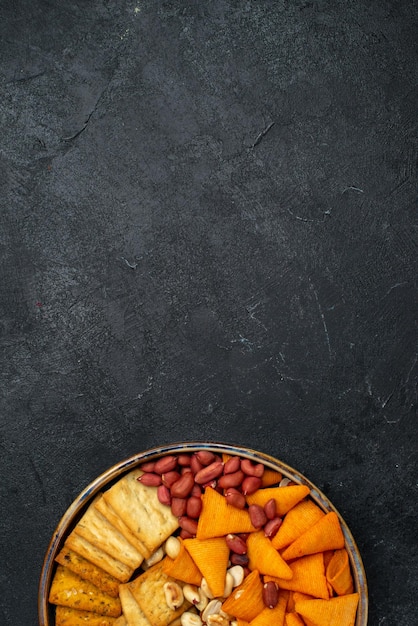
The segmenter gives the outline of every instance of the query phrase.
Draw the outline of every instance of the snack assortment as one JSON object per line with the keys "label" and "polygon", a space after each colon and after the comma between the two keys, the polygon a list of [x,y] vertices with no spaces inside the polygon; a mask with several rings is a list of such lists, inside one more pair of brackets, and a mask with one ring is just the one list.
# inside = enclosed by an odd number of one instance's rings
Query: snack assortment
{"label": "snack assortment", "polygon": [[322,626],[355,626],[359,596],[354,587],[350,561],[338,515],[334,512],[325,512],[311,499],[309,486],[293,483],[270,467],[243,457],[203,449],[193,452],[167,455],[144,463],[124,475],[92,500],[65,540],[55,559],[56,565],[49,592],[49,602],[55,606],[55,626]]}

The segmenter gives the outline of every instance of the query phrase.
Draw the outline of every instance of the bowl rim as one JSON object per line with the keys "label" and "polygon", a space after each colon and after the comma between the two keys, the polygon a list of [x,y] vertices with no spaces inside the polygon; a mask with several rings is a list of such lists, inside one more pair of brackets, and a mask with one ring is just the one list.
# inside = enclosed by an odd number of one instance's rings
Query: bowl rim
{"label": "bowl rim", "polygon": [[368,588],[364,565],[357,545],[347,524],[342,516],[326,495],[303,474],[278,458],[257,450],[244,446],[221,442],[203,441],[185,441],[171,443],[150,448],[130,456],[114,464],[91,481],[73,501],[60,519],[50,540],[42,565],[38,589],[38,614],[39,626],[53,626],[49,621],[50,604],[48,600],[49,590],[55,565],[55,559],[69,530],[75,523],[76,518],[81,514],[97,492],[119,477],[143,463],[168,454],[184,452],[194,452],[203,449],[217,453],[226,453],[240,456],[257,462],[261,462],[272,469],[279,469],[281,473],[298,484],[304,484],[310,488],[310,496],[323,510],[336,513],[339,519],[347,547],[356,589],[359,594],[359,601],[355,626],[367,626],[368,616]]}

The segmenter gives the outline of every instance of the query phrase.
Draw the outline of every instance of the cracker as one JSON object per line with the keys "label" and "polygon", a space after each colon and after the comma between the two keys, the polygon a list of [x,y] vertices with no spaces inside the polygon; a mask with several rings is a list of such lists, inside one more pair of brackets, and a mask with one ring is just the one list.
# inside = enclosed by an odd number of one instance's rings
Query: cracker
{"label": "cracker", "polygon": [[185,600],[180,607],[174,610],[167,605],[164,589],[165,583],[170,582],[181,584],[165,574],[163,567],[163,561],[161,561],[129,583],[129,588],[140,607],[150,623],[154,626],[167,626],[182,614],[186,610],[191,606],[189,602]]}
{"label": "cracker", "polygon": [[122,584],[120,587],[120,598],[123,610],[123,614],[125,618],[127,626],[151,626],[151,625],[137,602],[130,589],[129,584]]}
{"label": "cracker", "polygon": [[101,615],[87,611],[83,611],[63,606],[57,606],[55,616],[55,626],[123,626],[122,622],[117,623],[119,618],[117,618]]}
{"label": "cracker", "polygon": [[142,470],[134,470],[124,476],[103,494],[106,501],[129,528],[147,548],[148,553],[144,555],[147,559],[178,527],[178,519],[172,513],[170,508],[160,503],[157,496],[157,488],[146,486],[137,480],[142,474]]}
{"label": "cracker", "polygon": [[98,548],[73,531],[67,538],[65,542],[65,546],[71,549],[75,552],[104,570],[116,578],[121,582],[127,582],[131,577],[134,570],[118,560],[112,557],[102,550]]}
{"label": "cracker", "polygon": [[84,580],[72,571],[62,565],[58,565],[52,581],[49,596],[49,601],[54,604],[71,608],[83,611],[87,611],[107,616],[118,617],[122,613],[121,604],[119,598],[115,598],[103,592],[88,581]]}
{"label": "cracker", "polygon": [[124,522],[115,512],[111,506],[106,501],[102,493],[95,499],[94,506],[129,542],[143,555],[148,555],[149,551],[144,544],[130,529]]}
{"label": "cracker", "polygon": [[134,570],[137,569],[143,560],[143,556],[95,507],[93,502],[87,510],[74,528],[74,532],[105,552]]}
{"label": "cracker", "polygon": [[113,597],[118,597],[119,591],[119,581],[108,573],[102,569],[75,552],[64,546],[55,559],[57,563],[67,567],[82,578],[91,582],[100,589]]}

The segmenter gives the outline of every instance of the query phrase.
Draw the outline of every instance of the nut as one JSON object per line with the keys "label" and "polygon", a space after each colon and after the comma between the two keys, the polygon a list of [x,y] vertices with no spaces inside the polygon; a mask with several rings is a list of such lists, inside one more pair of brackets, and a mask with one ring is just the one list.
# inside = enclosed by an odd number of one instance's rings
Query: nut
{"label": "nut", "polygon": [[233,582],[233,587],[237,587],[238,586],[243,582],[244,576],[244,570],[242,566],[240,565],[234,565],[228,569],[227,572],[232,576]]}
{"label": "nut", "polygon": [[188,611],[187,611],[182,614],[180,619],[181,621],[181,626],[201,626],[203,623],[199,615],[196,614]]}
{"label": "nut", "polygon": [[198,518],[201,512],[202,508],[202,501],[200,497],[196,496],[192,496],[188,498],[186,510],[187,516],[196,519]]}
{"label": "nut", "polygon": [[270,581],[263,584],[262,595],[265,606],[272,609],[277,605],[279,597],[278,585],[274,581]]}
{"label": "nut", "polygon": [[260,529],[267,521],[267,517],[262,506],[255,504],[253,504],[248,507],[248,510],[251,522],[255,528]]}
{"label": "nut", "polygon": [[184,597],[200,611],[204,610],[208,603],[208,599],[201,589],[195,586],[190,584],[186,584],[183,588]]}
{"label": "nut", "polygon": [[244,567],[248,565],[249,561],[247,554],[240,554],[232,553],[230,556],[230,561],[233,566],[238,565],[244,568]]}
{"label": "nut", "polygon": [[220,600],[216,599],[212,599],[208,604],[203,612],[202,611],[201,617],[202,621],[207,623],[208,621],[209,616],[215,614],[219,614],[222,604]]}
{"label": "nut", "polygon": [[195,536],[197,532],[197,526],[198,524],[196,520],[188,517],[186,516],[181,516],[178,520],[180,527],[184,530],[191,534],[189,535]]}
{"label": "nut", "polygon": [[179,517],[185,515],[187,507],[187,499],[185,498],[180,498],[174,497],[172,498],[171,507],[171,511],[175,517]]}
{"label": "nut", "polygon": [[207,466],[215,461],[216,457],[216,456],[213,452],[206,450],[201,450],[196,453],[196,456],[199,461],[203,466]]}
{"label": "nut", "polygon": [[179,479],[172,484],[170,490],[172,497],[182,498],[186,498],[190,493],[194,485],[194,480],[192,472],[187,472],[182,474]]}
{"label": "nut", "polygon": [[215,614],[210,614],[207,618],[207,622],[208,626],[229,626],[230,623],[228,618],[218,613],[213,613]]}
{"label": "nut", "polygon": [[174,470],[172,470],[161,475],[161,479],[163,484],[169,488],[180,478],[180,473]]}
{"label": "nut", "polygon": [[166,473],[175,469],[177,465],[177,457],[170,455],[161,458],[156,462],[153,470],[155,473],[162,474]]}
{"label": "nut", "polygon": [[225,496],[227,503],[236,508],[241,509],[245,508],[246,502],[245,496],[236,489],[230,486],[225,492]]}
{"label": "nut", "polygon": [[264,528],[264,532],[265,536],[269,538],[273,538],[277,533],[282,523],[282,518],[278,517],[274,517],[276,518],[270,520],[265,524]]}
{"label": "nut", "polygon": [[180,541],[175,537],[171,536],[166,540],[165,545],[165,551],[168,556],[172,559],[175,559],[178,555],[180,553],[181,545]]}
{"label": "nut", "polygon": [[260,478],[264,475],[264,465],[261,463],[254,464],[248,459],[242,459],[241,464],[241,468],[244,473],[249,476],[252,476]]}
{"label": "nut", "polygon": [[184,601],[184,597],[182,589],[177,583],[173,582],[166,582],[163,588],[167,605],[170,609],[174,610],[180,607]]}
{"label": "nut", "polygon": [[172,498],[171,497],[170,490],[164,485],[160,485],[157,489],[157,493],[158,499],[160,503],[167,506],[171,506],[171,502]]}
{"label": "nut", "polygon": [[144,485],[149,486],[157,486],[161,485],[162,480],[160,475],[157,474],[152,472],[146,472],[136,479],[141,483]]}
{"label": "nut", "polygon": [[223,598],[227,598],[231,593],[234,587],[234,579],[232,575],[228,570],[226,573],[225,579],[225,583],[223,592],[222,596]]}
{"label": "nut", "polygon": [[148,568],[161,561],[163,558],[165,554],[163,547],[159,547],[156,551],[147,558],[142,565],[144,569]]}
{"label": "nut", "polygon": [[240,458],[235,456],[236,457],[232,457],[227,460],[224,466],[224,474],[234,473],[240,469]]}
{"label": "nut", "polygon": [[277,515],[277,507],[276,500],[273,498],[269,499],[264,506],[264,511],[268,519],[270,520],[274,519]]}
{"label": "nut", "polygon": [[245,495],[250,495],[256,491],[261,487],[262,482],[261,478],[253,476],[248,476],[243,480],[242,485],[242,493]]}
{"label": "nut", "polygon": [[237,535],[232,534],[228,534],[226,537],[226,543],[229,549],[234,553],[242,555],[247,553],[247,547],[246,543],[242,538]]}
{"label": "nut", "polygon": [[241,470],[231,473],[225,474],[220,477],[218,481],[218,486],[224,489],[231,487],[236,487],[242,484],[242,482],[245,476]]}
{"label": "nut", "polygon": [[200,588],[202,592],[208,599],[212,600],[214,597],[211,591],[206,579],[203,577],[202,576],[201,584]]}
{"label": "nut", "polygon": [[219,477],[223,471],[223,461],[215,461],[209,465],[204,467],[198,471],[195,475],[195,482],[199,484],[205,485],[214,479]]}

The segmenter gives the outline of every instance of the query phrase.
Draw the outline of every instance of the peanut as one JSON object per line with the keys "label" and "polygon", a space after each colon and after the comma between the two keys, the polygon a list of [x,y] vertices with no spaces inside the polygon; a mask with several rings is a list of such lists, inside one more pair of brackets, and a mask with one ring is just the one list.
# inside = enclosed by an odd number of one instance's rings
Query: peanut
{"label": "peanut", "polygon": [[171,503],[171,510],[172,514],[176,517],[179,517],[185,515],[187,510],[187,499],[185,498],[181,498],[173,497]]}
{"label": "peanut", "polygon": [[236,566],[240,566],[244,568],[244,567],[248,565],[249,561],[247,554],[242,554],[232,553],[230,556],[230,561],[232,565]]}
{"label": "peanut", "polygon": [[247,553],[247,547],[246,543],[242,538],[237,535],[233,534],[228,534],[225,539],[227,545],[231,552],[242,555]]}
{"label": "peanut", "polygon": [[196,453],[196,456],[199,462],[204,466],[206,466],[214,462],[216,457],[214,453],[210,451],[206,450],[201,450]]}
{"label": "peanut", "polygon": [[241,459],[241,469],[246,475],[261,478],[264,472],[264,465],[261,463],[254,464],[248,459]]}
{"label": "peanut", "polygon": [[180,454],[177,459],[178,465],[183,466],[190,466],[191,458],[192,457],[188,454]]}
{"label": "peanut", "polygon": [[199,460],[196,455],[197,454],[193,454],[191,458],[190,466],[192,470],[193,474],[195,474],[199,471],[204,467],[202,463],[201,464]]}
{"label": "peanut", "polygon": [[140,467],[140,469],[145,472],[154,472],[155,465],[155,461],[144,462]]}
{"label": "peanut", "polygon": [[171,471],[163,474],[161,476],[162,483],[169,488],[180,478],[180,473],[174,470]]}
{"label": "peanut", "polygon": [[248,508],[250,519],[254,527],[258,529],[265,525],[267,521],[267,517],[262,506],[255,504],[251,504]]}
{"label": "peanut", "polygon": [[184,601],[184,597],[182,589],[177,583],[173,582],[166,582],[163,588],[167,605],[170,609],[174,610],[180,607]]}
{"label": "peanut", "polygon": [[220,476],[223,470],[223,465],[222,461],[215,461],[209,465],[204,467],[195,474],[195,482],[199,484],[205,484]]}
{"label": "peanut", "polygon": [[205,609],[202,613],[201,617],[203,621],[207,623],[208,621],[208,617],[211,615],[215,614],[219,614],[222,604],[220,600],[218,599],[212,599],[208,604]]}
{"label": "peanut", "polygon": [[227,460],[224,466],[224,474],[234,473],[240,469],[240,465],[241,461],[239,457],[231,457],[231,458]]}
{"label": "peanut", "polygon": [[162,481],[161,476],[158,474],[150,472],[146,472],[140,476],[137,480],[144,485],[149,486],[157,486],[161,485]]}
{"label": "peanut", "polygon": [[223,593],[223,598],[227,598],[231,593],[233,588],[234,588],[234,579],[232,575],[228,570],[226,573],[225,579],[225,583]]}
{"label": "peanut", "polygon": [[171,536],[166,540],[165,545],[165,551],[168,556],[172,559],[176,558],[180,552],[181,546],[180,542],[176,537],[172,536]]}
{"label": "peanut", "polygon": [[245,495],[250,495],[256,491],[260,488],[262,483],[261,478],[253,476],[248,475],[243,481],[242,486],[242,493]]}
{"label": "peanut", "polygon": [[263,601],[266,607],[272,609],[277,605],[279,597],[279,593],[277,584],[272,581],[263,584],[262,593]]}
{"label": "peanut", "polygon": [[231,487],[236,487],[242,484],[242,482],[245,476],[241,470],[223,475],[218,479],[218,486],[224,489]]}
{"label": "peanut", "polygon": [[210,599],[210,600],[214,598],[206,579],[203,577],[202,576],[200,589],[203,595]]}
{"label": "peanut", "polygon": [[180,619],[181,621],[181,626],[202,626],[203,623],[199,615],[196,614],[189,611],[187,611],[182,614]]}
{"label": "peanut", "polygon": [[264,506],[264,510],[267,517],[270,520],[274,519],[277,515],[277,506],[276,502],[274,498],[269,499]]}
{"label": "peanut", "polygon": [[143,562],[142,567],[145,569],[152,567],[155,564],[159,562],[163,559],[165,553],[163,547],[160,546],[154,553]]}
{"label": "peanut", "polygon": [[245,496],[236,489],[234,488],[228,488],[225,492],[225,496],[227,503],[236,508],[243,509],[246,504]]}
{"label": "peanut", "polygon": [[229,626],[230,623],[228,618],[224,616],[219,613],[212,613],[214,614],[210,614],[207,618],[207,622],[206,622],[208,626]]}
{"label": "peanut", "polygon": [[192,472],[188,472],[181,475],[180,478],[171,485],[170,492],[172,497],[180,498],[184,498],[188,496],[192,489],[194,484],[194,480]]}
{"label": "peanut", "polygon": [[273,538],[277,533],[282,523],[282,518],[278,517],[276,517],[267,522],[264,527],[264,532],[265,536],[269,538]]}
{"label": "peanut", "polygon": [[227,572],[232,576],[233,582],[233,587],[237,587],[238,586],[243,582],[244,576],[244,570],[242,566],[240,565],[234,565],[228,569]]}
{"label": "peanut", "polygon": [[186,600],[195,606],[200,602],[201,598],[199,592],[199,588],[194,585],[190,584],[186,584],[183,588],[183,593]]}
{"label": "peanut", "polygon": [[186,510],[187,516],[196,519],[198,518],[201,512],[202,508],[202,501],[200,497],[194,496],[188,497]]}
{"label": "peanut", "polygon": [[186,516],[181,516],[178,521],[181,528],[189,533],[194,536],[196,535],[197,529],[197,521]]}
{"label": "peanut", "polygon": [[169,490],[166,486],[161,484],[157,489],[157,496],[160,503],[165,505],[167,506],[171,506],[171,495]]}
{"label": "peanut", "polygon": [[170,455],[161,458],[156,461],[154,468],[154,473],[162,474],[166,473],[175,469],[177,465],[177,457]]}

